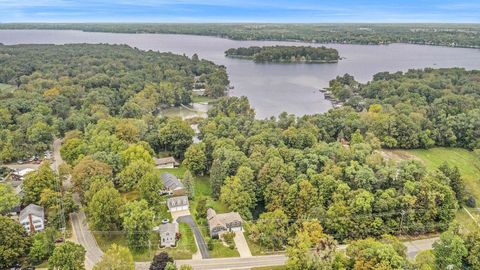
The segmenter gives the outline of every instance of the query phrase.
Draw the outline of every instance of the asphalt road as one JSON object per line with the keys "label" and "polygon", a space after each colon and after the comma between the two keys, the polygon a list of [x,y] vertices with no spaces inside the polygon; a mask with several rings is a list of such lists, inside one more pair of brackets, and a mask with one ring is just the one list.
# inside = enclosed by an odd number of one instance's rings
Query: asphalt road
{"label": "asphalt road", "polygon": [[[85,268],[88,270],[92,269],[95,264],[100,261],[103,254],[102,250],[98,246],[94,237],[88,228],[85,213],[81,210],[76,213],[70,214],[70,218],[75,235],[78,243],[82,245],[86,249],[85,262]],[[62,141],[59,139],[55,139],[53,145],[53,154],[54,160],[52,163],[52,168],[58,172],[59,165],[63,163],[60,153],[60,149]],[[77,194],[75,194],[74,197],[75,202],[81,207],[80,201]],[[71,183],[63,183],[68,187]],[[69,182],[70,178],[66,181]]]}
{"label": "asphalt road", "polygon": [[200,230],[193,219],[191,215],[187,215],[189,216],[184,216],[177,218],[177,222],[181,223],[185,223],[189,225],[193,232],[195,237],[196,242],[203,259],[205,259],[210,258],[207,245],[200,231]]}
{"label": "asphalt road", "polygon": [[[174,262],[179,266],[186,264],[191,265],[196,270],[215,270],[238,269],[249,269],[253,267],[260,267],[284,265],[287,259],[286,255],[280,254],[281,255],[256,256],[245,258],[221,258],[197,260],[178,260]],[[433,244],[439,238],[430,238],[426,239],[404,242],[407,248],[407,256],[410,258],[414,258],[418,252],[431,249]],[[136,270],[148,270],[150,263],[136,263]],[[347,246],[345,245],[338,246],[338,250],[345,250]]]}

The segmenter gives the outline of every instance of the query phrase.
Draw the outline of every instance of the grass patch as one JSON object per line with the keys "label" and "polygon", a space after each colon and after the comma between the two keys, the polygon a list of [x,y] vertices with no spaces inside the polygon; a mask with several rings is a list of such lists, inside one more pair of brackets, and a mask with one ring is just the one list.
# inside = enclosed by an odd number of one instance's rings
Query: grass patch
{"label": "grass patch", "polygon": [[216,239],[213,240],[213,249],[209,251],[210,256],[213,258],[233,257],[239,257],[239,254],[236,248],[232,249],[231,248],[224,245],[223,244],[220,240]]}
{"label": "grass patch", "polygon": [[140,198],[139,192],[135,190],[133,191],[127,192],[122,194],[123,198],[127,201],[132,201],[136,200]]}
{"label": "grass patch", "polygon": [[194,237],[192,231],[188,225],[183,223],[179,223],[179,228],[181,235],[181,239],[177,242],[177,246],[173,248],[163,248],[159,251],[165,251],[173,258],[177,260],[186,259],[191,259],[193,254],[197,252],[197,248]]}
{"label": "grass patch", "polygon": [[174,168],[167,168],[157,169],[161,172],[159,173],[169,173],[174,175],[180,178],[182,178],[186,170],[186,167],[182,165],[178,166],[180,167]]}
{"label": "grass patch", "polygon": [[216,98],[206,97],[208,96],[193,95],[192,98],[192,102],[195,103],[205,102],[209,103],[207,102],[212,102],[217,100]]}
{"label": "grass patch", "polygon": [[[94,235],[98,245],[104,253],[112,244],[115,244],[128,247],[126,238],[124,232],[108,233],[104,233],[94,232],[93,235]],[[158,253],[159,234],[152,232],[151,241],[151,246],[142,247],[141,249],[135,250],[130,249],[134,259],[137,262],[141,262],[150,261],[153,259],[154,255]]]}

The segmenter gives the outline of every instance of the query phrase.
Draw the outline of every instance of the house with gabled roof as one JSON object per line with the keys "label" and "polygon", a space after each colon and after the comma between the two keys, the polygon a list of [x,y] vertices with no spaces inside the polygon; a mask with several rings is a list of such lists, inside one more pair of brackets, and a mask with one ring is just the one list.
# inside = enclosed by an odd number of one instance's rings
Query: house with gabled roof
{"label": "house with gabled roof", "polygon": [[30,204],[22,210],[20,211],[19,218],[19,222],[23,225],[27,232],[31,233],[34,232],[43,231],[45,227],[44,225],[45,221],[45,219],[44,208],[40,206],[34,204]]}
{"label": "house with gabled roof", "polygon": [[177,196],[182,196],[186,194],[184,186],[180,180],[175,175],[168,173],[164,173],[160,176],[164,186],[162,190],[162,194],[167,194]]}
{"label": "house with gabled roof", "polygon": [[227,232],[243,231],[243,220],[238,212],[232,212],[221,214],[217,214],[215,210],[210,207],[207,211],[207,218],[210,236],[217,238],[221,234]]}
{"label": "house with gabled roof", "polygon": [[188,210],[189,208],[189,204],[188,197],[186,196],[179,196],[177,197],[172,197],[167,199],[167,206],[170,212],[175,212]]}

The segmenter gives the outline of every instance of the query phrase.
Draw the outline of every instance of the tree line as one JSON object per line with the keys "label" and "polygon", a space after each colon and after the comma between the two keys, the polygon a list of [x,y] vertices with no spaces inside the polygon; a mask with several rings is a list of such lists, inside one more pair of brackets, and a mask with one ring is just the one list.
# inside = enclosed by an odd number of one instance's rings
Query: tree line
{"label": "tree line", "polygon": [[172,24],[150,23],[119,23],[113,24],[95,23],[5,23],[0,25],[0,29],[32,29],[79,30],[93,32],[134,33],[153,33],[186,34],[213,36],[238,40],[262,40],[295,41],[326,43],[359,44],[375,44],[406,43],[413,44],[476,48],[480,47],[480,26],[476,24],[371,24],[364,23],[356,24],[262,24],[255,23],[247,24],[224,24],[220,23],[214,24]]}
{"label": "tree line", "polygon": [[347,74],[330,81],[330,92],[346,105],[342,109],[333,110],[322,116],[313,116],[318,122],[323,122],[324,130],[329,136],[345,138],[349,139],[352,133],[358,129],[364,133],[369,132],[375,134],[384,148],[427,148],[435,146],[460,147],[473,150],[480,148],[480,71],[475,70],[469,71],[460,68],[440,69],[427,69],[421,70],[410,70],[404,73],[400,72],[392,73],[384,72],[374,75],[373,80],[364,84],[356,82],[353,77]]}
{"label": "tree line", "polygon": [[256,62],[270,62],[293,63],[299,62],[304,63],[336,63],[340,58],[337,50],[332,48],[320,47],[298,46],[266,46],[262,47],[252,46],[247,48],[243,47],[237,48],[231,48],[224,52],[227,57],[241,58],[253,60]]}

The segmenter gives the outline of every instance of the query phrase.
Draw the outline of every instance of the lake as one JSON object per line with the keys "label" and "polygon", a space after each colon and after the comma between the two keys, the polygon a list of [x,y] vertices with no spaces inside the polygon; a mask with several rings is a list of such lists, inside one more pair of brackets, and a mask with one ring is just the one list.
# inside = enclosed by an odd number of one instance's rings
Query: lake
{"label": "lake", "polygon": [[226,66],[231,83],[235,87],[229,94],[235,96],[247,95],[259,118],[263,118],[277,115],[284,111],[298,115],[321,113],[331,108],[331,104],[318,89],[327,87],[329,81],[339,75],[349,73],[362,83],[370,80],[374,74],[384,71],[405,71],[412,68],[418,68],[463,67],[467,69],[480,69],[480,49],[470,49],[402,44],[380,45],[360,45],[330,44],[324,45],[337,49],[342,59],[339,63],[325,64],[259,64],[252,61],[228,58],[224,57],[224,51],[233,47],[259,46],[270,45],[299,45],[322,46],[322,44],[301,43],[266,41],[236,41],[212,37],[186,35],[97,33],[77,31],[51,30],[0,30],[0,43],[7,45],[33,43],[63,44],[70,43],[98,43],[125,44],[145,50],[151,50],[184,54],[190,56],[196,53],[201,57]]}

